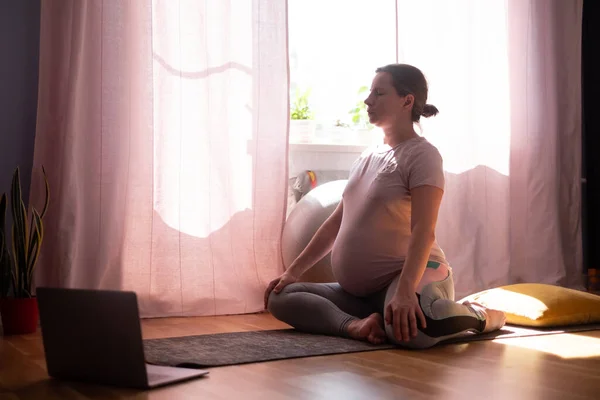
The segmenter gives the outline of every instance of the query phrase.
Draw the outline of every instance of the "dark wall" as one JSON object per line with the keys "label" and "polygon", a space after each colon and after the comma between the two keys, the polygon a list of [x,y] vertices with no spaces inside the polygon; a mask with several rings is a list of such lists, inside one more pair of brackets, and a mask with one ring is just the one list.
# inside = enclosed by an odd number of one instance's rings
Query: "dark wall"
{"label": "dark wall", "polygon": [[16,167],[20,166],[24,200],[28,202],[28,197],[33,155],[36,122],[40,20],[40,0],[0,0],[0,193],[9,191],[13,172]]}
{"label": "dark wall", "polygon": [[585,181],[583,188],[583,228],[584,250],[584,269],[591,268],[600,268],[600,132],[600,120],[598,116],[600,93],[600,59],[597,54],[600,47],[600,3],[596,0],[584,0],[583,15],[582,50],[582,64],[583,120],[583,173]]}

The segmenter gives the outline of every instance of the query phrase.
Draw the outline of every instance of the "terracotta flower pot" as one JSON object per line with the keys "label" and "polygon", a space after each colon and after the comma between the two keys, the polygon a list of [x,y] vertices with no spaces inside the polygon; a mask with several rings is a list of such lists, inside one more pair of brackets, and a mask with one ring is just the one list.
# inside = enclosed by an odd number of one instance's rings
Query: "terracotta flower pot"
{"label": "terracotta flower pot", "polygon": [[12,335],[34,333],[37,329],[39,315],[37,298],[0,298],[0,313],[4,335]]}

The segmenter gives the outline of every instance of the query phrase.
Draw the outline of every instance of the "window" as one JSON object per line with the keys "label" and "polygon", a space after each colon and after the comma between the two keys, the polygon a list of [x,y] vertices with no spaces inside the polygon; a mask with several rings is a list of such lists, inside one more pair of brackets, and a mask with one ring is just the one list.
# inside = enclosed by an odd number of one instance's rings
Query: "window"
{"label": "window", "polygon": [[367,96],[376,68],[396,61],[396,13],[394,0],[377,0],[354,2],[343,0],[289,0],[288,13],[289,22],[290,90],[291,114],[290,143],[345,144],[368,144],[381,135],[378,129],[369,124],[363,101]]}

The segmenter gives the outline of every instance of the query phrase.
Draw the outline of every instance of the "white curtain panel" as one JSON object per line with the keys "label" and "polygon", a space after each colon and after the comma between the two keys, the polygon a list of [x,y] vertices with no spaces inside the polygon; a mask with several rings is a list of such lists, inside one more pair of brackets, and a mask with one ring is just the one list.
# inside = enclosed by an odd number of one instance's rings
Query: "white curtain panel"
{"label": "white curtain panel", "polygon": [[46,221],[46,235],[37,275],[37,285],[128,290],[137,291],[142,317],[234,314],[260,311],[263,307],[262,297],[265,284],[281,271],[280,240],[286,208],[288,107],[287,11],[285,1],[159,0],[120,1],[65,0],[42,2],[39,106],[31,201],[36,205],[43,196],[38,172],[43,164],[49,176],[51,202]]}
{"label": "white curtain panel", "polygon": [[580,79],[582,0],[540,0],[452,0],[398,0],[398,61],[412,64],[422,69],[430,83],[429,103],[439,107],[440,115],[422,122],[423,134],[440,149],[445,163],[447,186],[439,218],[437,237],[455,271],[457,297],[504,284],[527,282],[539,282],[582,289],[581,211],[581,86]]}

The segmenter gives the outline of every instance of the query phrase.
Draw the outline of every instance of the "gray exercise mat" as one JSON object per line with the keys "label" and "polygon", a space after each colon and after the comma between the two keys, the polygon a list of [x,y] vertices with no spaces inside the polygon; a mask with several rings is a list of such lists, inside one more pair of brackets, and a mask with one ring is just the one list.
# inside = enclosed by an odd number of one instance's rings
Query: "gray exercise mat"
{"label": "gray exercise mat", "polygon": [[[292,329],[225,333],[144,340],[146,361],[152,364],[198,368],[204,368],[306,357],[390,349],[397,347],[389,344],[377,345],[346,338],[303,333]],[[440,343],[440,345],[473,341],[544,335],[596,330],[600,330],[600,324],[544,329],[534,329],[507,325],[499,331],[478,335],[474,334]]]}
{"label": "gray exercise mat", "polygon": [[393,345],[376,345],[351,339],[331,336],[309,334],[290,329],[226,333],[144,340],[146,362],[153,364],[201,368],[269,361],[292,358],[327,355],[345,353],[368,351],[393,348]]}

